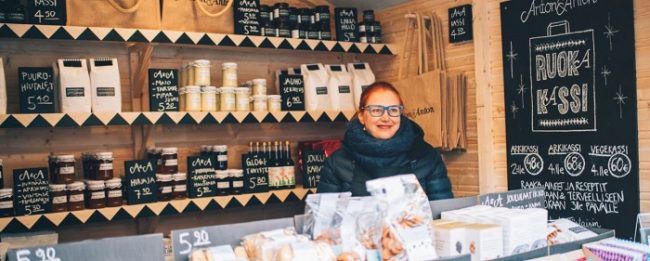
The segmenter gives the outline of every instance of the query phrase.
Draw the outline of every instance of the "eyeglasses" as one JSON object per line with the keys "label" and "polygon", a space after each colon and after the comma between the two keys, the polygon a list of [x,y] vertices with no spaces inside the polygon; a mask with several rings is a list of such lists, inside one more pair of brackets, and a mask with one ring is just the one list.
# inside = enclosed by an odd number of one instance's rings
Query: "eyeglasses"
{"label": "eyeglasses", "polygon": [[375,117],[379,117],[383,116],[385,111],[387,111],[389,116],[394,117],[398,117],[402,114],[403,108],[403,106],[401,105],[381,106],[383,105],[368,105],[363,108],[363,109],[368,112],[371,116]]}

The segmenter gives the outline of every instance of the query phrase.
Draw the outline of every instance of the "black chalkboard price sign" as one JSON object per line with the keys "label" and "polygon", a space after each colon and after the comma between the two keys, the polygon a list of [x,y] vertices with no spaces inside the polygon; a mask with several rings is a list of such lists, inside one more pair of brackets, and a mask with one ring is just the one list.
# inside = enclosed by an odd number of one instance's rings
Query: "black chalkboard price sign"
{"label": "black chalkboard price sign", "polygon": [[28,19],[29,23],[36,24],[59,25],[66,25],[66,21],[67,17],[66,12],[66,0],[27,0]]}
{"label": "black chalkboard price sign", "polygon": [[449,20],[449,39],[450,43],[456,43],[468,41],[472,40],[473,35],[472,28],[472,4],[452,8],[448,10]]}
{"label": "black chalkboard price sign", "polygon": [[252,193],[269,192],[268,162],[268,158],[262,153],[250,153],[242,155],[242,167],[244,171],[245,193]]}
{"label": "black chalkboard price sign", "polygon": [[261,35],[259,17],[259,0],[234,0],[234,16],[235,34],[252,35]]}
{"label": "black chalkboard price sign", "polygon": [[149,89],[150,111],[179,111],[178,83],[178,70],[174,69],[149,69],[148,73],[149,85]]}
{"label": "black chalkboard price sign", "polygon": [[549,3],[535,0],[519,0],[501,3],[503,69],[506,116],[506,136],[509,190],[544,186],[546,207],[549,211],[549,219],[568,218],[584,226],[615,229],[617,237],[631,238],[634,233],[636,216],[640,209],[639,178],[639,162],[634,17],[633,0],[612,0],[584,1],[575,5],[563,5],[549,9]]}
{"label": "black chalkboard price sign", "polygon": [[320,179],[320,172],[324,166],[326,157],[324,151],[320,150],[305,150],[303,153],[303,179],[305,188],[316,188]]}
{"label": "black chalkboard price sign", "polygon": [[14,209],[16,215],[31,215],[35,214],[46,213],[50,211],[51,207],[49,192],[49,177],[48,168],[29,168],[27,169],[17,169],[13,170],[13,177],[14,183],[13,187],[14,195]]}
{"label": "black chalkboard price sign", "polygon": [[279,82],[280,86],[280,93],[282,101],[281,108],[282,111],[301,111],[305,110],[304,97],[305,93],[303,77],[302,75],[298,75],[280,74],[280,78]]}
{"label": "black chalkboard price sign", "polygon": [[336,38],[337,41],[354,42],[359,42],[359,37],[357,15],[357,8],[335,8],[335,12]]}
{"label": "black chalkboard price sign", "polygon": [[216,157],[204,156],[191,156],[187,158],[187,172],[189,176],[188,183],[188,192],[190,198],[209,197],[217,196],[217,191],[216,187],[217,179],[215,171],[216,163]]}
{"label": "black chalkboard price sign", "polygon": [[158,189],[156,181],[156,160],[136,160],[134,161],[125,161],[126,190],[127,194],[127,202],[129,205],[134,204],[143,204],[157,201],[157,189]]}
{"label": "black chalkboard price sign", "polygon": [[55,100],[54,75],[52,67],[18,67],[18,73],[20,113],[55,113]]}

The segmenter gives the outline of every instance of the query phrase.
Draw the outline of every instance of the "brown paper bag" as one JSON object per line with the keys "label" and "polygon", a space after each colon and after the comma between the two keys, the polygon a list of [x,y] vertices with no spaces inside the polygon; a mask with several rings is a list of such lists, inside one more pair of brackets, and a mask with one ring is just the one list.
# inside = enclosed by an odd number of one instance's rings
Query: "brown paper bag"
{"label": "brown paper bag", "polygon": [[234,0],[163,0],[162,28],[165,30],[172,30],[190,32],[227,33],[234,33],[234,14],[232,5]]}
{"label": "brown paper bag", "polygon": [[99,27],[125,28],[146,29],[161,29],[160,4],[160,0],[67,0],[67,24],[74,26]]}

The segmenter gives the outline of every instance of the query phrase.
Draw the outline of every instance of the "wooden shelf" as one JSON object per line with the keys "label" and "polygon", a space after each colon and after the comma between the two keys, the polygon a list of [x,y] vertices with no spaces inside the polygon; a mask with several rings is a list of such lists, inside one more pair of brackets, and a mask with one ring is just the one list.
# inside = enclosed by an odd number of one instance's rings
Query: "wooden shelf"
{"label": "wooden shelf", "polygon": [[33,114],[0,114],[0,128],[26,128],[49,127],[75,127],[98,126],[129,125],[148,125],[221,124],[266,123],[317,122],[347,122],[354,117],[354,111],[281,111],[279,112],[131,112],[109,113],[55,113]]}
{"label": "wooden shelf", "polygon": [[118,28],[63,26],[0,23],[0,38],[39,39],[68,40],[115,42],[132,42],[206,46],[220,46],[277,49],[332,52],[362,54],[371,54],[392,55],[396,53],[394,48],[387,44],[374,44],[319,40],[312,40],[288,38],[227,34],[173,31],[167,30],[154,30]]}
{"label": "wooden shelf", "polygon": [[262,193],[223,196],[186,199],[135,205],[126,205],[118,207],[112,207],[97,209],[89,209],[77,211],[50,213],[34,215],[0,218],[0,232],[15,232],[42,229],[50,229],[66,225],[83,224],[97,222],[105,222],[113,220],[132,219],[144,217],[159,216],[211,210],[292,202],[304,200],[308,194],[316,193],[316,189],[307,189],[299,187],[294,189],[278,190]]}

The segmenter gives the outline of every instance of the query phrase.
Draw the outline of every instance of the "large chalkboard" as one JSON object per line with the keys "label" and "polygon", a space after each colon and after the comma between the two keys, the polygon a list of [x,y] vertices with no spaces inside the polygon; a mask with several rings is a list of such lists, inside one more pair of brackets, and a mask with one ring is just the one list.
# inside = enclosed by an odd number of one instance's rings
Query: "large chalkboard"
{"label": "large chalkboard", "polygon": [[149,89],[150,111],[179,111],[178,83],[178,70],[172,69],[149,69],[148,73],[149,85]]}
{"label": "large chalkboard", "polygon": [[28,0],[28,7],[27,5],[29,23],[34,24],[61,25],[66,25],[66,21],[67,17],[66,12],[66,0]]}
{"label": "large chalkboard", "polygon": [[187,159],[187,172],[189,176],[188,183],[188,192],[190,198],[207,197],[217,196],[217,186],[216,188],[217,179],[215,171],[217,164],[217,159],[213,156],[189,156]]}
{"label": "large chalkboard", "polygon": [[234,18],[235,34],[252,35],[260,35],[259,8],[260,5],[259,0],[234,0],[233,10],[234,8]]}
{"label": "large chalkboard", "polygon": [[355,42],[359,42],[359,37],[357,15],[357,8],[335,8],[336,41]]}
{"label": "large chalkboard", "polygon": [[127,202],[129,205],[134,204],[143,204],[157,201],[157,189],[158,191],[156,176],[156,159],[151,160],[143,160],[125,161],[126,193]]}
{"label": "large chalkboard", "polygon": [[304,99],[305,92],[303,76],[302,75],[298,75],[280,74],[279,79],[280,89],[280,93],[282,101],[281,108],[282,111],[300,111],[305,110],[305,106]]}
{"label": "large chalkboard", "polygon": [[18,72],[20,113],[55,113],[55,102],[54,75],[52,67],[19,67]]}
{"label": "large chalkboard", "polygon": [[14,186],[13,184],[14,200],[14,208],[16,216],[27,215],[40,214],[49,212],[51,208],[49,192],[49,177],[48,168],[13,169],[13,174]]}
{"label": "large chalkboard", "polygon": [[574,1],[570,6],[562,1],[519,0],[501,3],[501,14],[506,116],[506,128],[509,189],[529,188],[539,186],[545,187],[546,205],[551,218],[567,217],[585,226],[616,229],[617,236],[631,237],[634,230],[634,218],[639,211],[639,180],[634,29],[633,0]]}

